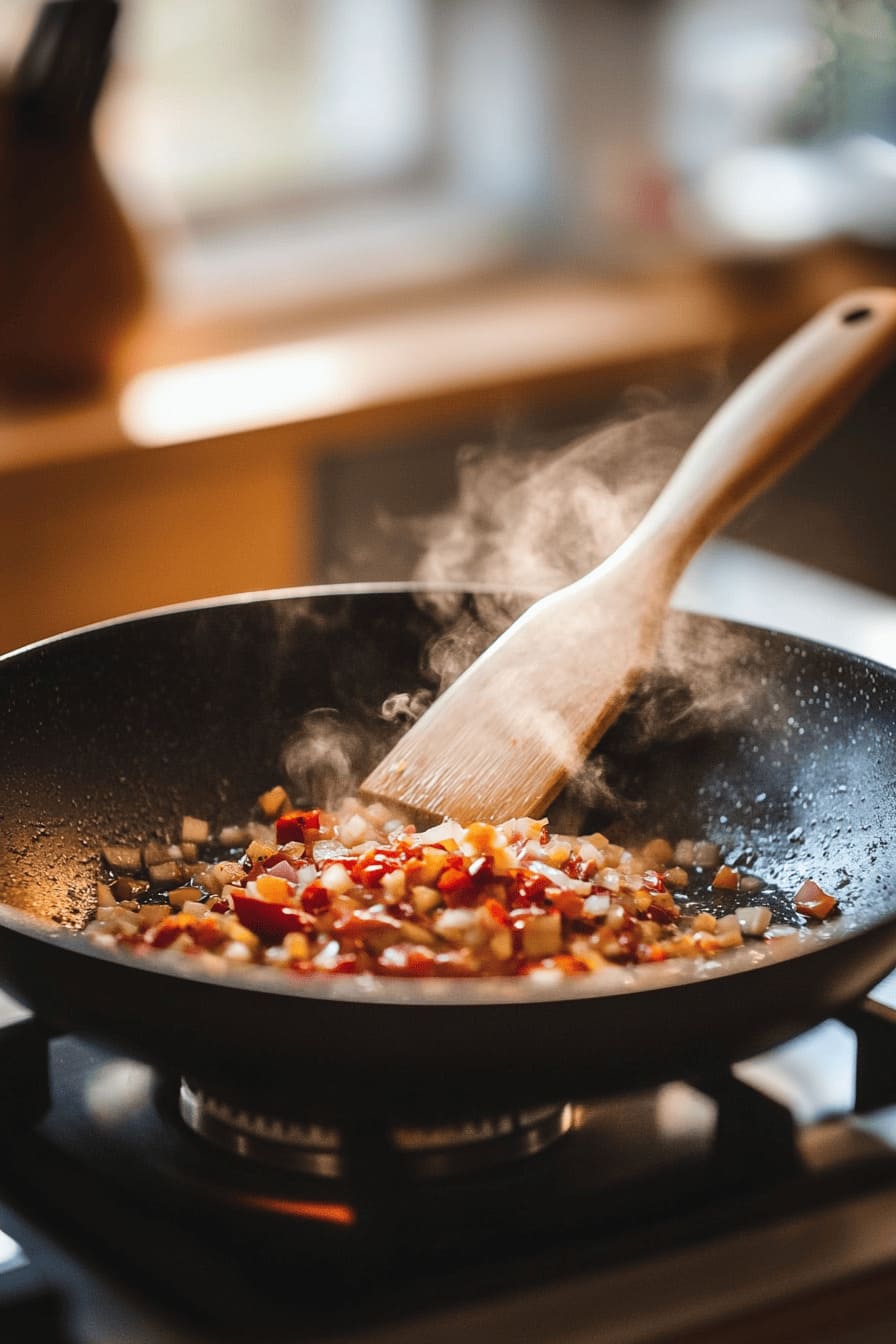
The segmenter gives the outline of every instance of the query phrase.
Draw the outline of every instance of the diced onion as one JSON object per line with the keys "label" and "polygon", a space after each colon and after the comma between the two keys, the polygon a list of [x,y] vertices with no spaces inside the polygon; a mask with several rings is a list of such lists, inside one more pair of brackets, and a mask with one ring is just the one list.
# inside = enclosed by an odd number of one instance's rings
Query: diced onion
{"label": "diced onion", "polygon": [[562,921],[559,912],[553,912],[540,916],[536,916],[526,922],[523,929],[523,951],[529,958],[539,958],[551,956],[561,951],[562,943]]}
{"label": "diced onion", "polygon": [[244,827],[236,826],[226,826],[221,829],[218,836],[220,843],[229,848],[235,848],[246,843],[247,832]]}
{"label": "diced onion", "polygon": [[353,884],[347,869],[341,863],[335,863],[325,868],[319,878],[320,885],[332,894],[340,895],[350,890]]}
{"label": "diced onion", "polygon": [[754,907],[740,907],[734,912],[743,935],[753,937],[761,937],[767,930],[771,922],[772,912],[768,907],[758,906]]}
{"label": "diced onion", "polygon": [[722,948],[736,946],[742,944],[743,938],[740,924],[736,915],[730,914],[718,920],[713,934],[718,946]]}
{"label": "diced onion", "polygon": [[436,845],[447,839],[451,839],[460,844],[464,834],[463,828],[457,822],[448,820],[419,833],[414,838],[416,844]]}
{"label": "diced onion", "polygon": [[186,815],[182,818],[181,838],[183,842],[202,844],[206,843],[209,837],[210,830],[209,823],[205,820]]}
{"label": "diced onion", "polygon": [[584,895],[591,891],[591,884],[582,882],[569,876],[561,870],[538,860],[533,860],[527,865],[531,870],[549,880],[554,886]]}
{"label": "diced onion", "polygon": [[266,869],[268,875],[280,878],[294,885],[296,880],[297,870],[286,860],[282,860]]}
{"label": "diced onion", "polygon": [[[96,886],[96,914],[88,932],[100,945],[193,955],[196,965],[223,973],[229,961],[281,966],[292,975],[319,973],[372,975],[524,975],[547,984],[617,963],[630,966],[677,957],[711,957],[749,937],[776,936],[769,908],[746,904],[721,920],[706,912],[682,917],[670,889],[687,884],[691,862],[711,869],[717,889],[753,891],[761,884],[720,863],[717,845],[683,840],[676,849],[659,837],[632,852],[598,832],[579,836],[550,832],[547,819],[517,818],[502,824],[444,821],[420,833],[381,803],[368,805],[357,798],[345,799],[336,814],[313,807],[301,813],[304,829],[279,819],[293,807],[281,785],[260,795],[258,812],[268,820],[221,828],[217,844],[246,847],[239,861],[199,859],[210,838],[209,822],[188,812],[180,820],[179,843],[152,838],[142,846],[106,846],[106,878]],[[818,918],[837,902],[811,882],[797,896],[799,909]]]}
{"label": "diced onion", "polygon": [[284,788],[278,785],[260,795],[258,799],[258,805],[263,814],[268,818],[273,819],[289,806],[289,800]]}
{"label": "diced onion", "polygon": [[132,873],[138,872],[142,866],[142,855],[139,847],[119,845],[106,845],[102,851],[103,859],[109,866],[119,872]]}

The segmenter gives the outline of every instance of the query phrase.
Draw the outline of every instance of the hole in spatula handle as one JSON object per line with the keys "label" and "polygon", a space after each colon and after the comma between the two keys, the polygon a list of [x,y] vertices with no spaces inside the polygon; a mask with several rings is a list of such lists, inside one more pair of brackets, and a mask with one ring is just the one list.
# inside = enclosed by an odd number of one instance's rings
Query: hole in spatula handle
{"label": "hole in spatula handle", "polygon": [[841,319],[843,323],[857,323],[865,320],[872,315],[872,308],[864,306],[851,309],[843,314]]}

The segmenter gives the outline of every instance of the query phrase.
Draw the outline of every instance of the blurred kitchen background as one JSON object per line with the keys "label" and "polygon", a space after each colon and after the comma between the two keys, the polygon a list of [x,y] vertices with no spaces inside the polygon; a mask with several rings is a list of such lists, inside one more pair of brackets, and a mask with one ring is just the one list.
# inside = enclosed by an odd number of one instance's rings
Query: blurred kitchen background
{"label": "blurred kitchen background", "polygon": [[[206,595],[316,581],[406,579],[416,572],[428,531],[412,521],[452,505],[459,471],[496,446],[521,474],[594,426],[658,411],[662,453],[631,435],[606,461],[644,504],[713,405],[766,351],[824,302],[854,285],[896,283],[896,0],[242,0],[1,0],[0,30],[0,649],[122,612]],[[888,371],[836,434],[729,532],[741,542],[895,597],[895,370]],[[724,570],[724,583],[750,587],[763,562]],[[582,537],[583,568],[600,552],[601,538]]]}

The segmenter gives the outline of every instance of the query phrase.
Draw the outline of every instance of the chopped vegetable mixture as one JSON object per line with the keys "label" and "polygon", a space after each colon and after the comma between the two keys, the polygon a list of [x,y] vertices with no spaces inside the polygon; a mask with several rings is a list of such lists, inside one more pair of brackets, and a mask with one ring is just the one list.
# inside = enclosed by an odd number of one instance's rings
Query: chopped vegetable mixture
{"label": "chopped vegetable mixture", "polygon": [[[501,825],[444,823],[420,833],[383,807],[350,800],[336,813],[293,809],[284,790],[276,786],[257,800],[263,821],[224,828],[213,838],[207,821],[184,816],[179,842],[106,846],[107,880],[98,884],[96,916],[85,931],[100,947],[124,947],[136,955],[183,954],[280,967],[291,974],[370,974],[394,977],[534,976],[548,980],[587,974],[609,965],[654,963],[673,958],[709,958],[750,938],[778,936],[793,929],[773,924],[770,907],[736,901],[760,891],[762,881],[720,862],[718,846],[684,839],[676,846],[657,838],[633,853],[598,833],[573,837],[552,832],[546,819],[516,818]],[[681,903],[695,867],[714,871],[710,887],[732,899],[731,911],[719,917],[708,911],[685,912]],[[794,912],[815,920],[829,917],[838,903],[810,879],[795,896]]]}

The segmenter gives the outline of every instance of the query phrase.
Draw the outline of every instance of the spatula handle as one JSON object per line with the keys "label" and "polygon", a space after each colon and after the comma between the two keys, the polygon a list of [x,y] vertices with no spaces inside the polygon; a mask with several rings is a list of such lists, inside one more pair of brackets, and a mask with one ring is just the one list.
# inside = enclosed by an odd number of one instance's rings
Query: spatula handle
{"label": "spatula handle", "polygon": [[849,293],[823,309],[758,366],[710,419],[645,517],[616,554],[620,562],[652,551],[672,585],[702,542],[807,452],[844,414],[896,350],[896,289],[876,288]]}

